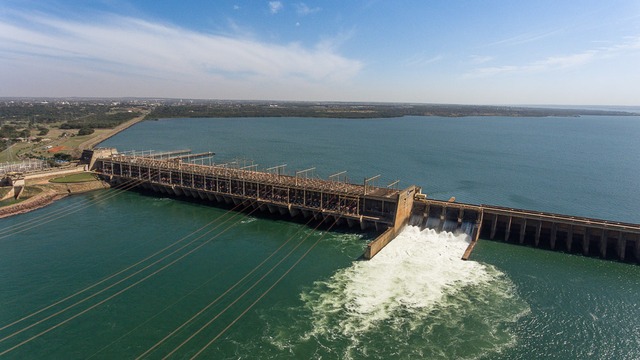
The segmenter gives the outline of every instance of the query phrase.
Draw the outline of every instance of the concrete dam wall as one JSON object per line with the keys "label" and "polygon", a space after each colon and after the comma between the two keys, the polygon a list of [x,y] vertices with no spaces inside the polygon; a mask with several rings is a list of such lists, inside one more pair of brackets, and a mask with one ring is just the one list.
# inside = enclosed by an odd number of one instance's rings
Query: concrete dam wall
{"label": "concrete dam wall", "polygon": [[472,242],[482,239],[493,240],[551,250],[629,262],[640,263],[640,225],[597,219],[487,205],[475,205],[420,198],[415,201],[410,221],[411,225],[443,231],[462,231],[472,236]]}
{"label": "concrete dam wall", "polygon": [[407,224],[438,231],[463,232],[471,236],[471,243],[462,259],[468,259],[478,239],[486,239],[628,262],[640,263],[640,225],[619,222],[487,205],[478,205],[428,199],[416,185],[403,190],[372,186],[368,178],[361,184],[354,184],[332,178],[328,180],[306,177],[303,169],[292,176],[279,173],[219,165],[198,165],[188,161],[201,155],[206,156],[213,153],[192,154],[187,150],[159,154],[137,155],[120,154],[114,149],[98,149],[86,154],[92,170],[114,183],[127,184],[161,193],[200,199],[217,203],[242,205],[281,216],[311,218],[324,222],[358,228],[362,230],[373,229],[380,232],[379,236],[366,247],[364,258],[370,259],[396,237]]}

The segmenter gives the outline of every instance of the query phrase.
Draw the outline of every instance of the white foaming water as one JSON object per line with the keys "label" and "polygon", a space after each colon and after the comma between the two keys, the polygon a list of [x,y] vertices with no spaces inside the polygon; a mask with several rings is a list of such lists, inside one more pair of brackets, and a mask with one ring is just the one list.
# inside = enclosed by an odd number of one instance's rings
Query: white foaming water
{"label": "white foaming water", "polygon": [[407,311],[433,308],[444,296],[469,284],[487,282],[490,278],[483,265],[472,261],[460,261],[461,257],[469,243],[469,238],[467,234],[454,235],[450,233],[437,234],[432,230],[421,231],[416,227],[407,227],[400,235],[371,260],[357,262],[351,267],[335,274],[331,282],[325,285],[334,290],[339,290],[339,294],[333,291],[320,298],[322,308],[346,308],[349,320],[344,326],[343,332],[356,334],[367,330],[377,322],[387,319],[400,310]]}
{"label": "white foaming water", "polygon": [[255,217],[246,217],[245,219],[240,221],[241,224],[248,224],[253,222],[257,220],[257,218]]}
{"label": "white foaming water", "polygon": [[472,261],[462,261],[461,257],[471,240],[467,234],[438,233],[410,226],[371,260],[355,262],[351,267],[340,270],[327,280],[315,283],[313,289],[301,295],[312,315],[313,328],[306,336],[307,340],[314,338],[321,342],[338,339],[347,343],[343,353],[333,354],[343,358],[362,357],[381,357],[391,346],[398,347],[389,355],[472,358],[501,349],[514,341],[508,325],[528,311],[528,306],[518,298],[510,281],[495,268]]}

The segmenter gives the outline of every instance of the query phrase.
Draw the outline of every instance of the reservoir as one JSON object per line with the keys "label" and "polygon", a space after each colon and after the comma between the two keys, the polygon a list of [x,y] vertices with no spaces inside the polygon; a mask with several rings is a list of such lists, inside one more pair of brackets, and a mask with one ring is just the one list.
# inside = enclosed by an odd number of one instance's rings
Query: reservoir
{"label": "reservoir", "polygon": [[[408,228],[371,262],[359,261],[370,235],[316,230],[307,226],[248,214],[236,214],[202,204],[107,189],[68,198],[38,211],[0,220],[0,254],[0,352],[9,358],[82,358],[191,357],[197,354],[203,358],[486,358],[490,359],[563,358],[640,358],[640,308],[636,299],[640,291],[640,267],[489,241],[479,241],[469,262],[459,260],[468,242],[465,236]],[[429,197],[536,210],[636,223],[640,223],[640,161],[640,117],[600,117],[566,118],[469,117],[465,118],[416,117],[359,120],[290,118],[176,119],[142,122],[101,144],[123,150],[168,150],[188,148],[195,152],[214,151],[216,163],[235,161],[258,164],[262,169],[286,163],[288,172],[315,167],[314,176],[323,177],[345,170],[353,183],[381,173],[378,187],[400,179],[400,187],[416,183]],[[45,217],[82,207],[64,218]],[[180,241],[178,245],[146,261],[141,261]],[[25,230],[13,235],[10,229],[19,226]]]}

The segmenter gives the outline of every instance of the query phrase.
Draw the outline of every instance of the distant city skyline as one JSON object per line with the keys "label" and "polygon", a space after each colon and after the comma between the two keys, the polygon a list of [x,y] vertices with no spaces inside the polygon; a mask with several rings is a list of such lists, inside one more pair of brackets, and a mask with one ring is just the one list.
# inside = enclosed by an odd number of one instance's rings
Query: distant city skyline
{"label": "distant city skyline", "polygon": [[2,0],[0,11],[0,97],[141,97],[250,100],[443,103],[454,104],[640,106],[640,1],[549,1],[523,2],[497,1],[409,1],[401,2],[379,1],[205,1],[173,2],[110,0],[94,1],[70,0],[58,1]]}

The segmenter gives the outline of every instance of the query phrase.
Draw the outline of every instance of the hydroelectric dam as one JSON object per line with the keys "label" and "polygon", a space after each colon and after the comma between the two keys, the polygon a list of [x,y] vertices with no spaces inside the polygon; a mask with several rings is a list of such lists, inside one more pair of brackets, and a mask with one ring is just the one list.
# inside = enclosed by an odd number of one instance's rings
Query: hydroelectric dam
{"label": "hydroelectric dam", "polygon": [[385,188],[372,185],[377,176],[364,180],[362,184],[353,184],[340,177],[341,173],[333,174],[326,180],[306,176],[311,169],[296,171],[294,176],[284,174],[283,165],[259,171],[256,165],[245,166],[222,164],[195,164],[193,160],[210,157],[213,153],[192,154],[188,149],[163,153],[119,153],[115,148],[84,150],[82,158],[92,170],[114,185],[125,185],[129,188],[140,188],[179,197],[188,197],[263,211],[286,218],[312,218],[318,221],[364,230],[373,229],[380,232],[379,236],[368,244],[363,257],[369,260],[398,235],[406,224],[442,231],[463,231],[471,236],[471,243],[461,258],[468,259],[478,239],[488,239],[552,250],[636,263],[640,263],[640,224],[634,224],[488,205],[478,205],[429,199],[415,184],[402,190],[393,188],[394,183]]}

